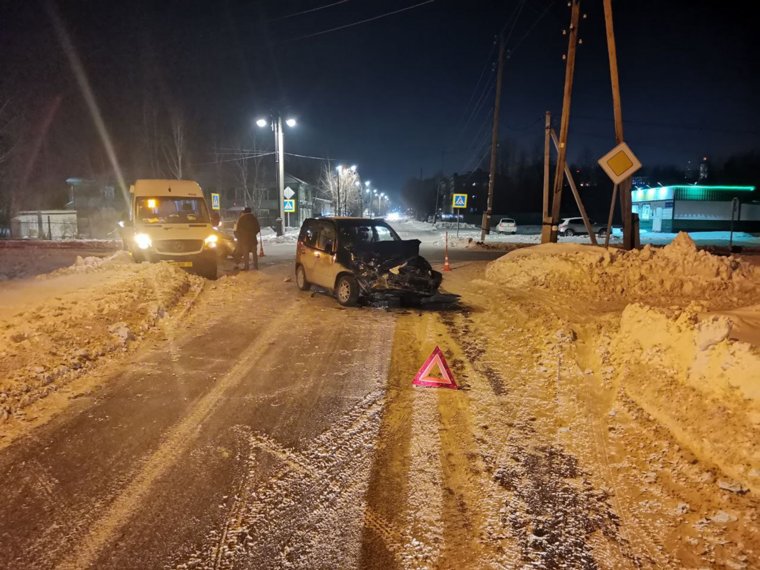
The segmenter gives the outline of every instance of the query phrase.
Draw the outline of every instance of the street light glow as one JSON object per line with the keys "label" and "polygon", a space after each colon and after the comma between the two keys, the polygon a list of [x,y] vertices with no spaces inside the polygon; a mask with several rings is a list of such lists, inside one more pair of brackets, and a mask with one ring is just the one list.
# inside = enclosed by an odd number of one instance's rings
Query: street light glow
{"label": "street light glow", "polygon": [[336,171],[339,173],[341,173],[343,169],[343,165],[339,165],[336,167]]}
{"label": "street light glow", "polygon": [[286,119],[286,125],[289,127],[295,127],[297,124],[297,122],[295,118],[290,118]]}
{"label": "street light glow", "polygon": [[368,180],[366,182],[365,180],[365,184],[368,188],[370,186],[370,182],[372,181]]}
{"label": "street light glow", "polygon": [[262,128],[267,126],[268,124],[267,120],[263,118],[261,118],[257,120],[256,123],[257,126]]}
{"label": "street light glow", "polygon": [[357,164],[356,166],[355,164],[351,166],[351,170],[355,172],[357,169]]}

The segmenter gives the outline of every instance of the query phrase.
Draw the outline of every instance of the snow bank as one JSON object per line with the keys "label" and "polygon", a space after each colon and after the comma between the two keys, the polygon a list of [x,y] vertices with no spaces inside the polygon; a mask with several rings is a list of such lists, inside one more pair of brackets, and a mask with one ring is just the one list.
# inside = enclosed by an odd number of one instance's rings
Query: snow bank
{"label": "snow bank", "polygon": [[22,299],[16,305],[20,311],[0,318],[0,422],[58,389],[118,351],[126,351],[131,343],[158,325],[171,309],[179,304],[189,293],[201,290],[203,279],[166,263],[150,264],[127,263],[124,251],[107,258],[78,258],[74,265],[38,279],[24,283]]}
{"label": "snow bank", "polygon": [[726,316],[699,317],[704,307],[695,303],[682,310],[656,309],[639,304],[631,304],[623,311],[619,329],[604,346],[602,360],[613,372],[612,381],[661,424],[669,430],[680,443],[702,459],[715,463],[724,472],[755,492],[760,492],[760,349],[745,343],[730,340],[731,322]]}
{"label": "snow bank", "polygon": [[760,295],[760,270],[734,257],[722,257],[698,250],[688,234],[680,233],[674,241],[666,247],[658,249],[647,246],[640,250],[627,251],[565,243],[540,245],[516,250],[489,264],[486,274],[489,280],[507,286],[522,288],[536,286],[609,300],[644,301],[651,304],[684,304],[690,300],[701,300],[733,305],[742,300],[757,299]]}

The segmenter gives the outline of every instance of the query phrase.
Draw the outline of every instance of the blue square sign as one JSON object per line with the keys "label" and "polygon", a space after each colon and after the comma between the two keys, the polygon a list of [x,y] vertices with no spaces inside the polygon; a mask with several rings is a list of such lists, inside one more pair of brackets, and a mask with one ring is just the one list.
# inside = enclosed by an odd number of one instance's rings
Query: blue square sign
{"label": "blue square sign", "polygon": [[463,209],[467,207],[467,194],[461,193],[456,193],[452,195],[452,208]]}

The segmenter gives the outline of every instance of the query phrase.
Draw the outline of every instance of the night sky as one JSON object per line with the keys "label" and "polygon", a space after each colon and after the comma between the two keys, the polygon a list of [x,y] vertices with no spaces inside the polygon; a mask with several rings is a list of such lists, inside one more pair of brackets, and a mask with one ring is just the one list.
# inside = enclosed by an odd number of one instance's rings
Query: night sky
{"label": "night sky", "polygon": [[[255,116],[276,110],[295,115],[301,124],[286,134],[286,151],[358,164],[362,176],[393,195],[410,176],[462,172],[486,163],[496,55],[494,35],[505,29],[511,54],[505,69],[502,134],[517,152],[535,153],[542,146],[544,110],[552,110],[558,126],[567,40],[562,34],[570,18],[566,1],[437,0],[366,23],[359,21],[416,5],[424,0],[357,0],[97,2],[80,0],[54,4],[82,60],[121,161],[140,143],[132,127],[140,120],[146,88],[165,109],[180,109],[190,120],[192,159],[197,166],[211,160],[215,142],[222,144],[252,130]],[[715,159],[760,147],[760,128],[757,114],[758,44],[754,13],[737,3],[638,0],[614,1],[626,140],[645,164],[684,164],[705,154]],[[78,159],[101,145],[51,23],[50,10],[44,2],[5,1],[0,9],[2,79],[0,87],[2,98],[21,98],[40,116],[53,100],[60,101],[46,136],[46,144],[71,145],[66,177],[85,167]],[[601,0],[585,0],[581,10],[589,16],[581,24],[569,143],[570,158],[603,155],[614,143],[608,67]],[[259,145],[272,147],[271,132],[258,131]],[[150,177],[152,173],[126,169],[134,177]]]}

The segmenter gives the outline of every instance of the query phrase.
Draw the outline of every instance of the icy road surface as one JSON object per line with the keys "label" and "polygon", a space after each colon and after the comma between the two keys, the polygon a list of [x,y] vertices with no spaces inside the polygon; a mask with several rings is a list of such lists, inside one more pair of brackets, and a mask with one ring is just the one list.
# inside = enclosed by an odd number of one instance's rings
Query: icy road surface
{"label": "icy road surface", "polygon": [[[485,252],[454,254],[444,287],[463,296],[463,308],[453,311],[342,309],[328,295],[297,292],[284,243],[281,255],[274,244],[262,271],[229,275],[196,291],[194,281],[185,287],[190,297],[102,359],[104,363],[69,381],[55,395],[59,414],[11,442],[0,437],[0,568],[637,568],[758,567],[759,505],[756,495],[689,447],[668,422],[645,411],[650,393],[620,386],[608,370],[612,355],[599,350],[613,345],[624,303],[535,287],[513,288],[486,279]],[[441,347],[462,390],[414,389],[410,380],[436,345]],[[92,283],[120,284],[125,272],[153,276],[156,267],[99,271]],[[51,394],[0,425],[0,431],[34,419]],[[681,413],[675,393],[660,393],[656,401]],[[131,310],[139,300],[127,299],[119,306]],[[724,427],[727,449],[735,433]]]}

